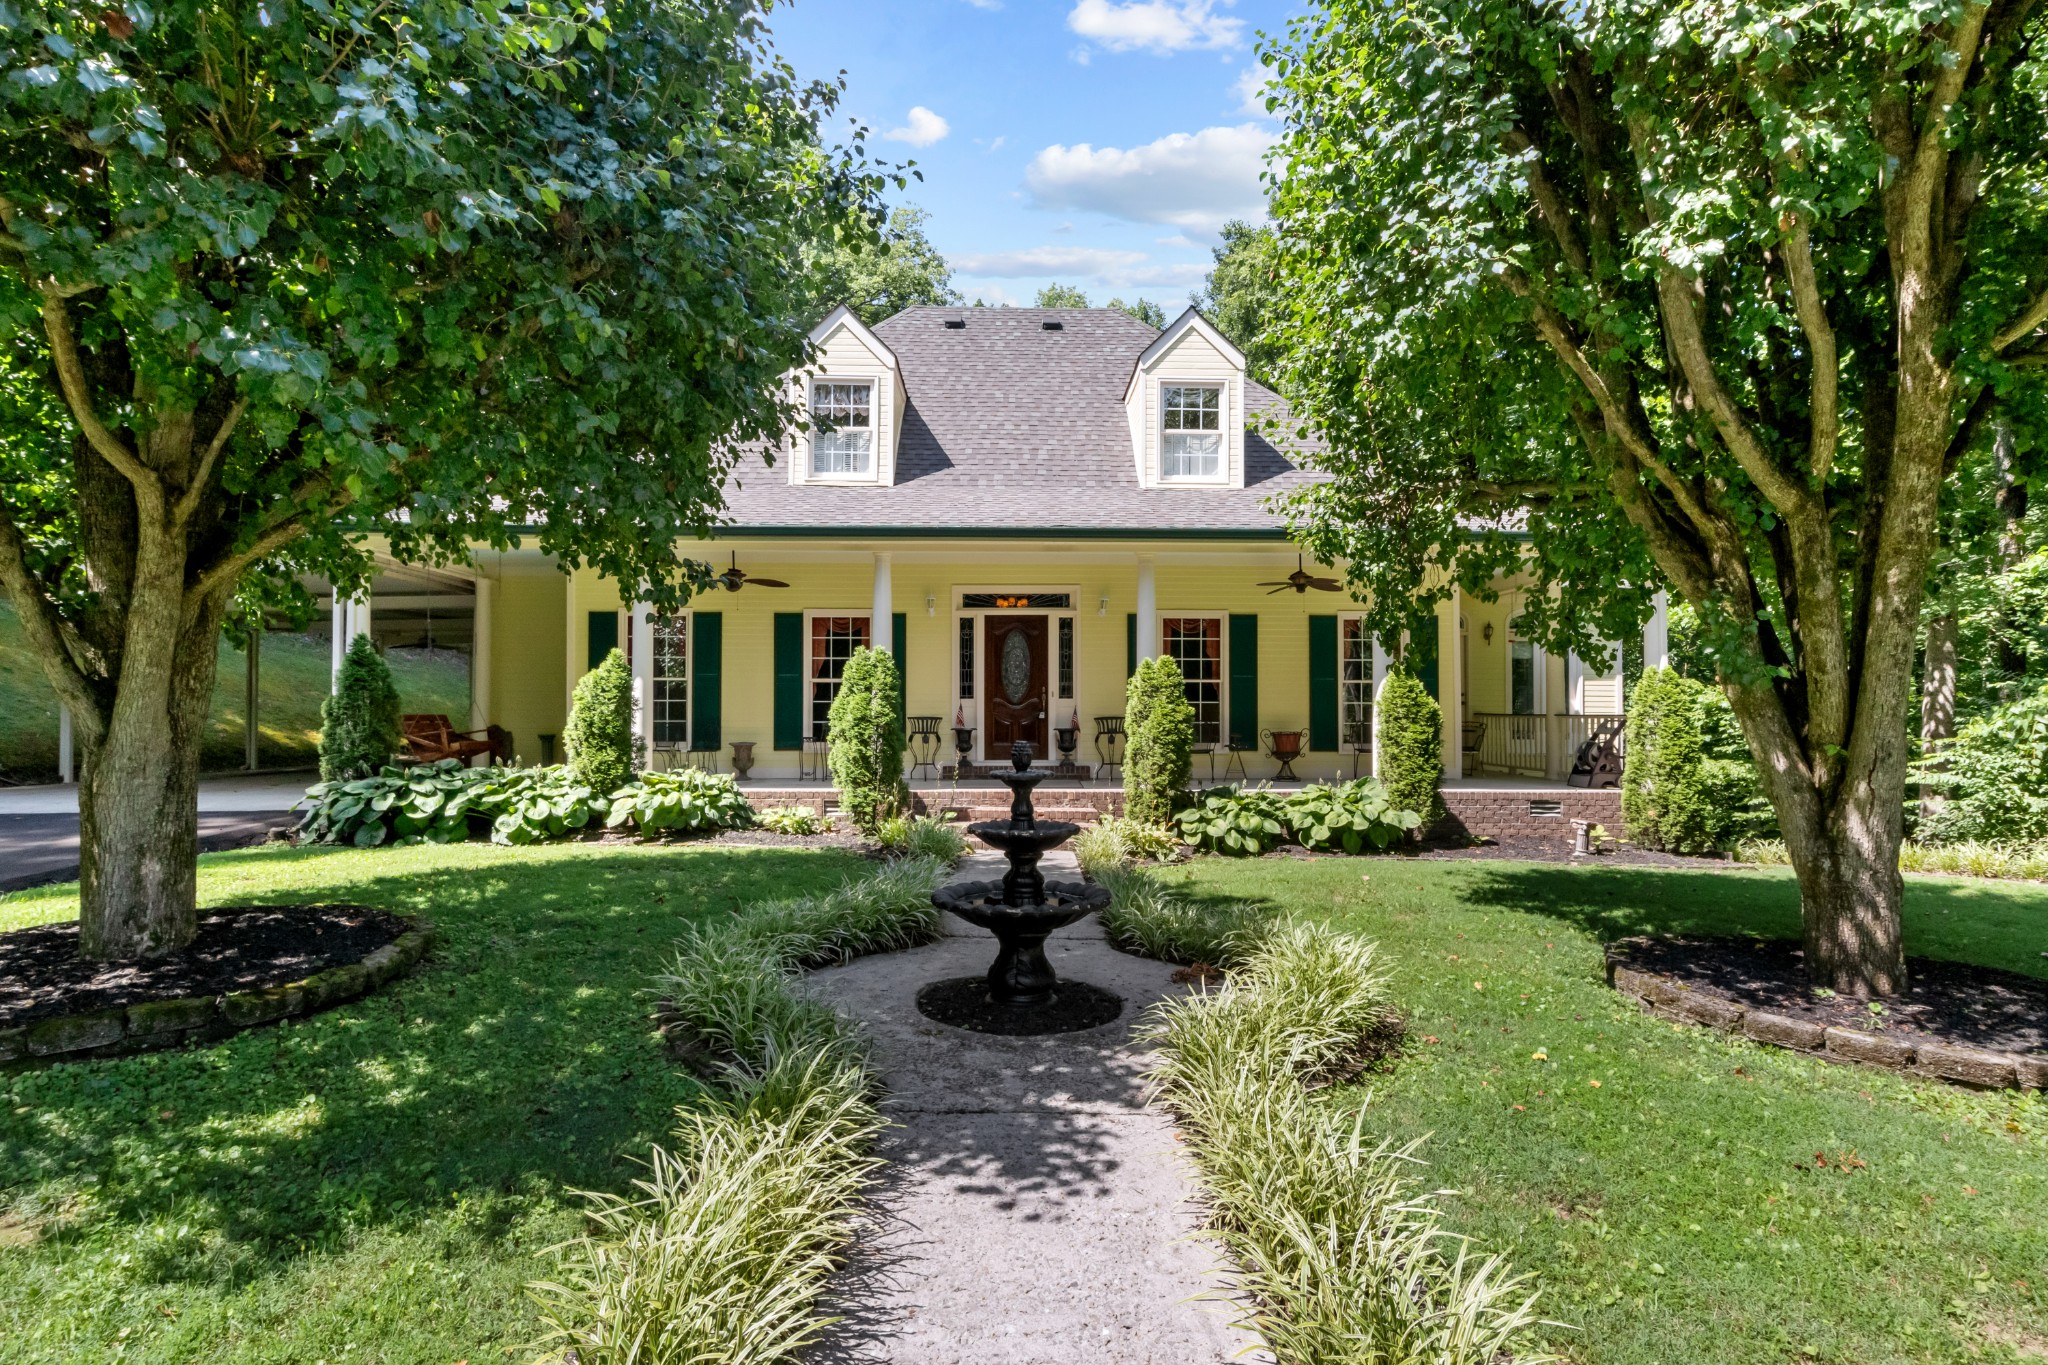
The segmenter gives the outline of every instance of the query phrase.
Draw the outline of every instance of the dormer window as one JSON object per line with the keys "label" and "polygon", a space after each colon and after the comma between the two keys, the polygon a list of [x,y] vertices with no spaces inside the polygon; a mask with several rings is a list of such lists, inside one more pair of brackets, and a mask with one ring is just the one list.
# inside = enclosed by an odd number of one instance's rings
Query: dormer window
{"label": "dormer window", "polygon": [[872,383],[822,382],[813,383],[811,410],[815,429],[812,441],[812,474],[819,477],[864,478],[873,475],[873,448]]}
{"label": "dormer window", "polygon": [[1221,424],[1222,388],[1211,386],[1166,385],[1161,391],[1163,420],[1161,478],[1168,480],[1214,480],[1221,477],[1223,450]]}

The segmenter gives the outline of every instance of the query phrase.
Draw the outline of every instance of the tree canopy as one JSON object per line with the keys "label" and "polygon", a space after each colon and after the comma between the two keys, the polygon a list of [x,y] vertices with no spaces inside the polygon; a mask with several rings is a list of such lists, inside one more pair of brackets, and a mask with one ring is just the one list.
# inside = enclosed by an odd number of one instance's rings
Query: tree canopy
{"label": "tree canopy", "polygon": [[[0,407],[32,419],[0,428],[0,579],[81,740],[87,950],[161,952],[190,934],[190,814],[198,741],[219,627],[238,586],[264,565],[317,568],[347,585],[368,569],[364,537],[378,532],[401,559],[455,559],[526,536],[567,566],[587,564],[668,604],[709,576],[676,548],[714,522],[726,469],[743,443],[772,440],[800,418],[780,379],[805,353],[811,321],[794,260],[857,213],[873,213],[882,181],[860,151],[825,149],[818,131],[840,88],[800,81],[769,45],[761,3],[648,2],[609,7],[472,0],[174,0],[161,6],[94,8],[21,0],[0,31]],[[162,928],[133,932],[143,904],[164,910]]]}
{"label": "tree canopy", "polygon": [[1087,295],[1081,288],[1054,282],[1040,289],[1035,297],[1034,306],[1041,308],[1087,308],[1092,306]]}
{"label": "tree canopy", "polygon": [[1278,319],[1282,301],[1276,240],[1271,227],[1233,220],[1222,226],[1222,243],[1212,249],[1213,263],[1201,289],[1191,293],[1190,299],[1227,339],[1245,353],[1248,373],[1256,381],[1270,385],[1276,380],[1280,341],[1270,330]]}
{"label": "tree canopy", "polygon": [[959,304],[961,297],[951,284],[951,268],[925,234],[928,212],[912,204],[894,208],[878,234],[864,213],[855,213],[834,237],[813,251],[808,266],[814,313],[820,318],[842,303],[869,326],[910,306]]}
{"label": "tree canopy", "polygon": [[1900,984],[1896,859],[1917,624],[1943,505],[1971,495],[1954,470],[2000,423],[2038,460],[2048,359],[2048,84],[2039,55],[2045,22],[2035,0],[1845,0],[1675,9],[1652,0],[1525,4],[1506,0],[1328,0],[1268,51],[1275,111],[1286,120],[1273,196],[1287,300],[1281,385],[1324,442],[1333,479],[1297,504],[1305,535],[1325,559],[1345,558],[1389,625],[1435,564],[1477,590],[1499,571],[1528,571],[1523,624],[1556,646],[1636,631],[1660,580],[1691,601],[1786,832],[1808,902],[1809,963],[1837,987],[1885,994]]}

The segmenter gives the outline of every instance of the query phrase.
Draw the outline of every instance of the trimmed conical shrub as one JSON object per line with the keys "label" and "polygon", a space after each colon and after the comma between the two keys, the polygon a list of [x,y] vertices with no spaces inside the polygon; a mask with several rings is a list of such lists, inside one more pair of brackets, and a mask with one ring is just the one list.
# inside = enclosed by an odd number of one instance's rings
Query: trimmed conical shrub
{"label": "trimmed conical shrub", "polygon": [[1123,774],[1127,817],[1150,826],[1164,826],[1183,803],[1191,774],[1195,713],[1186,695],[1185,678],[1176,660],[1163,656],[1140,661],[1127,686],[1126,750]]}
{"label": "trimmed conical shrub", "polygon": [[887,652],[864,647],[856,650],[846,662],[839,691],[830,709],[828,762],[840,795],[842,808],[864,834],[874,837],[884,821],[908,808],[908,789],[902,773],[906,742],[902,717],[901,680],[894,656]]}
{"label": "trimmed conical shrub", "polygon": [[320,743],[320,774],[324,782],[351,781],[376,774],[401,749],[400,701],[389,669],[367,635],[357,635],[346,650],[333,693],[321,704],[322,724]]}
{"label": "trimmed conical shrub", "polygon": [[1422,822],[1410,837],[1418,837],[1443,818],[1445,812],[1439,789],[1443,765],[1441,709],[1421,681],[1404,667],[1396,667],[1388,673],[1377,700],[1378,750],[1378,776],[1392,808],[1416,812]]}
{"label": "trimmed conical shrub", "polygon": [[632,675],[623,652],[614,648],[599,665],[581,678],[574,689],[571,712],[564,736],[567,764],[574,779],[601,796],[608,796],[632,780],[635,767],[632,728]]}

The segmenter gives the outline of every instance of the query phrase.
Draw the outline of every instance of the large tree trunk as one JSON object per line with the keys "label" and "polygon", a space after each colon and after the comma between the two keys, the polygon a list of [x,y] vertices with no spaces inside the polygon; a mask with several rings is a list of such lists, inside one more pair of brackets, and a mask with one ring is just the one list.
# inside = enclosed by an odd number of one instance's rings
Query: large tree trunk
{"label": "large tree trunk", "polygon": [[159,957],[183,948],[196,933],[197,788],[202,745],[210,710],[224,602],[203,603],[195,620],[182,621],[183,565],[138,565],[119,675],[101,738],[84,746],[80,780],[81,951],[87,958],[125,960]]}
{"label": "large tree trunk", "polygon": [[1906,972],[1901,925],[1903,881],[1897,866],[1901,834],[1898,816],[1887,819],[1868,797],[1844,801],[1832,812],[1811,811],[1781,822],[1801,891],[1803,939],[1810,982],[1855,998],[1887,997],[1905,989]]}

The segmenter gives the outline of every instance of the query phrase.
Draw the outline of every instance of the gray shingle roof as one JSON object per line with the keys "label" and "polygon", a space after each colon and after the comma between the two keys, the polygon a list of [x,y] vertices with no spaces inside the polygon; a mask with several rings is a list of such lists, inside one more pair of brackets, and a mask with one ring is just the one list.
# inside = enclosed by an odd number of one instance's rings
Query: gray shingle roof
{"label": "gray shingle roof", "polygon": [[[933,534],[954,530],[1011,532],[1021,524],[1041,533],[1279,535],[1283,525],[1264,505],[1270,497],[1312,479],[1260,432],[1247,430],[1245,489],[1144,489],[1138,483],[1123,397],[1137,358],[1160,332],[1118,310],[913,307],[878,323],[873,330],[899,357],[907,398],[893,487],[791,486],[783,463],[768,469],[758,453],[749,454],[726,487],[727,521],[742,533],[900,530]],[[1285,415],[1284,399],[1247,379],[1246,406],[1254,414]],[[962,331],[944,328],[946,319],[965,319]],[[1061,321],[1062,331],[1043,330],[1046,320]]]}

